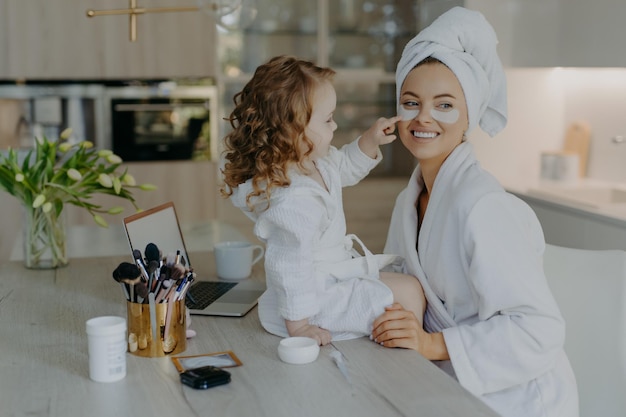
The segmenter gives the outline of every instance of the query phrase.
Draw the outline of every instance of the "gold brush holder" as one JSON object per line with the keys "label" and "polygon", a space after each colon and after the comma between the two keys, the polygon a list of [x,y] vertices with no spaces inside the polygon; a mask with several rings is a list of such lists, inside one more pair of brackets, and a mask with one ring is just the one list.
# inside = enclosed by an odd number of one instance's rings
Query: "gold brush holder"
{"label": "gold brush holder", "polygon": [[127,302],[128,338],[128,351],[135,355],[145,357],[159,357],[181,353],[185,351],[186,347],[186,307],[183,299],[169,303],[159,303],[154,305],[155,311],[156,329],[153,329],[151,323],[150,304],[144,304]]}

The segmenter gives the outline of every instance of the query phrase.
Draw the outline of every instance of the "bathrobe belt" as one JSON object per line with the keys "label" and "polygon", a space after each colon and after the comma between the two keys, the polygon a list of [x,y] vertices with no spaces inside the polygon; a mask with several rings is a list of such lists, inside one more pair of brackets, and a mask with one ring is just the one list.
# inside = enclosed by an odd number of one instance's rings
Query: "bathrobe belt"
{"label": "bathrobe belt", "polygon": [[[402,263],[402,258],[396,255],[378,254],[374,255],[355,234],[349,234],[344,237],[343,243],[321,249],[315,251],[314,257],[317,270],[334,278],[339,281],[347,279],[360,278],[375,280],[379,279],[381,269],[391,266],[395,270],[400,270]],[[363,253],[359,253],[354,247],[354,242],[358,243]]]}

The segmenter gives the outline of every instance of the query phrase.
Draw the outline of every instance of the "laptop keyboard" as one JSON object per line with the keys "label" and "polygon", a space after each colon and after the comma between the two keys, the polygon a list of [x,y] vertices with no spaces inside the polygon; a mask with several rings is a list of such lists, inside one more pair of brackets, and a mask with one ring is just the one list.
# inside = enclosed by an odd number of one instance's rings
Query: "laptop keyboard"
{"label": "laptop keyboard", "polygon": [[189,288],[186,298],[185,303],[188,308],[198,310],[202,310],[219,298],[237,284],[236,282],[201,281],[198,281]]}

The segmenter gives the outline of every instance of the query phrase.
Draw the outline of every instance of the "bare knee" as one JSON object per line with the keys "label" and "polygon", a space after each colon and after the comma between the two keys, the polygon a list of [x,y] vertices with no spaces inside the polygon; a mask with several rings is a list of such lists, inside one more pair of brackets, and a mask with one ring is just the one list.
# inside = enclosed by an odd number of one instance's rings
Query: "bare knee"
{"label": "bare knee", "polygon": [[381,272],[380,276],[382,282],[390,288],[393,294],[394,301],[399,303],[406,309],[412,311],[421,322],[426,308],[426,302],[423,290],[417,278],[413,276],[405,274],[389,272]]}

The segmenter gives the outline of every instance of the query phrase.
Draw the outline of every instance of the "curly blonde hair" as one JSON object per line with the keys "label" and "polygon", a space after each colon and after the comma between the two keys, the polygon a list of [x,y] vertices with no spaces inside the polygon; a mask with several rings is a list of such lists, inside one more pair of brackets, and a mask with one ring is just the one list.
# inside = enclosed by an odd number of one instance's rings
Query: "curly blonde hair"
{"label": "curly blonde hair", "polygon": [[233,189],[252,178],[253,191],[246,197],[247,204],[251,207],[251,198],[261,196],[268,204],[273,187],[285,187],[291,184],[287,173],[289,167],[295,164],[303,169],[302,162],[313,150],[313,144],[305,135],[305,129],[309,122],[312,112],[312,99],[315,88],[325,81],[331,81],[335,73],[332,69],[319,67],[312,63],[292,56],[278,56],[257,68],[251,80],[234,97],[235,108],[227,119],[233,129],[224,139],[226,164],[222,170],[224,185],[220,190],[222,196],[227,197],[233,194]]}

